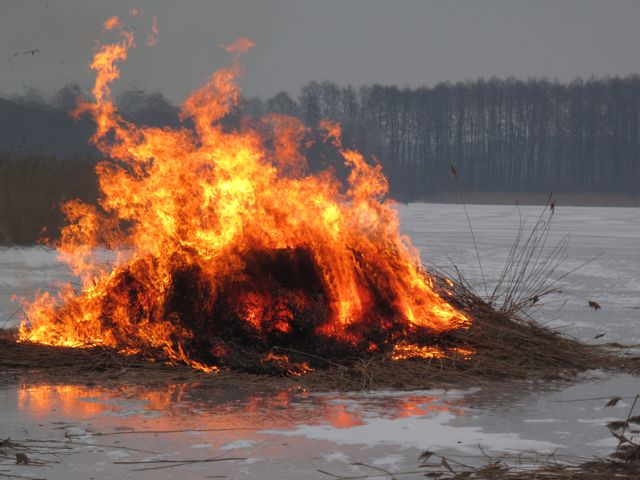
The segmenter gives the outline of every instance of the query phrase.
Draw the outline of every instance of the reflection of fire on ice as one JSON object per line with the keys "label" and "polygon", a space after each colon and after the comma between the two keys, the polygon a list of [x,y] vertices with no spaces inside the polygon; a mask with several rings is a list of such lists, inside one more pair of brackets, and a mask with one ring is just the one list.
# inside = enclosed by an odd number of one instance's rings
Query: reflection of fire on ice
{"label": "reflection of fire on ice", "polygon": [[[28,308],[20,339],[47,344],[78,347],[96,345],[116,348],[124,352],[143,352],[185,361],[195,367],[212,370],[241,347],[264,353],[275,345],[315,352],[392,352],[404,358],[411,356],[413,342],[470,324],[467,316],[444,301],[434,290],[432,279],[420,268],[419,257],[406,238],[400,236],[397,214],[386,199],[387,183],[379,166],[370,166],[358,152],[342,147],[340,126],[322,121],[317,134],[294,118],[271,114],[259,120],[242,120],[234,130],[222,125],[221,120],[237,105],[241,94],[235,81],[240,72],[236,56],[253,45],[249,39],[240,39],[225,49],[234,55],[231,68],[216,71],[206,85],[192,94],[181,107],[181,117],[189,125],[176,129],[143,127],[132,124],[118,115],[109,86],[119,75],[119,63],[125,60],[135,40],[115,16],[105,22],[105,29],[119,32],[117,42],[98,46],[91,67],[97,72],[92,101],[82,102],[75,113],[92,115],[98,128],[91,139],[106,158],[97,168],[102,196],[98,207],[71,200],[63,206],[69,223],[61,233],[59,252],[83,282],[79,294],[70,285],[55,298],[44,292]],[[343,158],[350,173],[344,185],[328,170],[311,174],[303,152],[316,141]],[[96,260],[92,252],[104,245],[118,255],[115,264],[108,267]],[[412,355],[434,356],[437,349],[417,346]]]}

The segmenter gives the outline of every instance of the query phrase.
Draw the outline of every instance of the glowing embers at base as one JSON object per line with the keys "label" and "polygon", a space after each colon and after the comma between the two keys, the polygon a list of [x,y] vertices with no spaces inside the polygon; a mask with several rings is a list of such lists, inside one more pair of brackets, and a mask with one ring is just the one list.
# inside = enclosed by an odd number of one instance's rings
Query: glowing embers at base
{"label": "glowing embers at base", "polygon": [[459,347],[445,348],[437,346],[428,346],[412,343],[400,342],[393,347],[390,357],[393,360],[419,359],[446,358],[461,358],[466,360],[471,358],[474,354],[474,350]]}
{"label": "glowing embers at base", "polygon": [[266,366],[273,364],[277,371],[289,375],[300,376],[312,372],[313,368],[310,367],[307,362],[292,362],[287,355],[277,354],[273,352],[270,352],[261,358],[261,362]]}

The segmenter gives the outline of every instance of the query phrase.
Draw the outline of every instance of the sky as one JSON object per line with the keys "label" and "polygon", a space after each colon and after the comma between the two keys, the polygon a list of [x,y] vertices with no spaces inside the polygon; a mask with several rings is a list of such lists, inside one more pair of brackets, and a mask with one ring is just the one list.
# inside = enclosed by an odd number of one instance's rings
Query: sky
{"label": "sky", "polygon": [[[173,102],[180,102],[194,89],[203,84],[214,70],[229,64],[230,57],[219,45],[231,43],[238,36],[250,37],[257,45],[242,58],[246,73],[242,83],[245,95],[267,98],[283,90],[297,97],[300,87],[312,80],[330,80],[342,85],[387,84],[402,86],[431,86],[444,81],[461,81],[483,77],[547,77],[567,82],[578,76],[628,75],[640,71],[640,0],[470,0],[466,1],[444,0],[183,0],[131,1],[47,0],[0,0],[0,95],[23,94],[33,87],[49,93],[71,82],[88,89],[94,77],[88,66],[97,41],[114,39],[101,33],[101,23],[115,14],[136,34],[137,46],[131,53],[118,87],[160,91]],[[145,45],[145,32],[150,29],[153,15],[157,17],[158,43],[152,47]],[[127,14],[133,7],[142,12],[134,17]]]}

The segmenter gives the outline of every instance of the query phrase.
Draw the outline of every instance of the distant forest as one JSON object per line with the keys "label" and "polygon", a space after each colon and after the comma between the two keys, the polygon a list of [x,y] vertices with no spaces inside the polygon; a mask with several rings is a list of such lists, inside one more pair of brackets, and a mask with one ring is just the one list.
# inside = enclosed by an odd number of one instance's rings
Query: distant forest
{"label": "distant forest", "polygon": [[[429,88],[400,88],[393,86],[342,87],[330,82],[312,82],[303,87],[297,99],[283,92],[269,99],[245,99],[229,121],[241,114],[255,117],[271,112],[296,116],[311,127],[324,117],[343,123],[345,143],[381,163],[390,182],[391,196],[402,201],[438,200],[453,192],[510,192],[520,194],[572,193],[622,195],[637,198],[640,193],[640,76],[579,80],[566,84],[540,79],[494,79],[442,84]],[[57,206],[64,199],[79,198],[94,202],[98,195],[93,169],[98,155],[87,143],[94,127],[89,119],[73,120],[68,115],[81,91],[71,84],[47,99],[34,90],[20,97],[0,97],[0,243],[32,243],[44,228],[55,234],[61,221]],[[159,94],[136,90],[120,94],[117,105],[125,117],[138,123],[158,126],[179,124],[178,109]],[[451,179],[451,164],[458,171],[458,181]]]}

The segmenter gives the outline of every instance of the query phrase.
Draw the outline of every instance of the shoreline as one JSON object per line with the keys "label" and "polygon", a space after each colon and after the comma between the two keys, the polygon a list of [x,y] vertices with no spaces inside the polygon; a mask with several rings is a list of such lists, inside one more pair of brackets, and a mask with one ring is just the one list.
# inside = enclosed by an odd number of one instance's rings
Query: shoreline
{"label": "shoreline", "polygon": [[[507,192],[464,191],[460,192],[444,192],[429,198],[400,202],[404,203],[457,204],[498,205],[512,205],[516,204],[537,206],[549,204],[549,193]],[[608,193],[553,193],[552,197],[556,205],[586,207],[640,207],[640,194],[633,195]]]}

